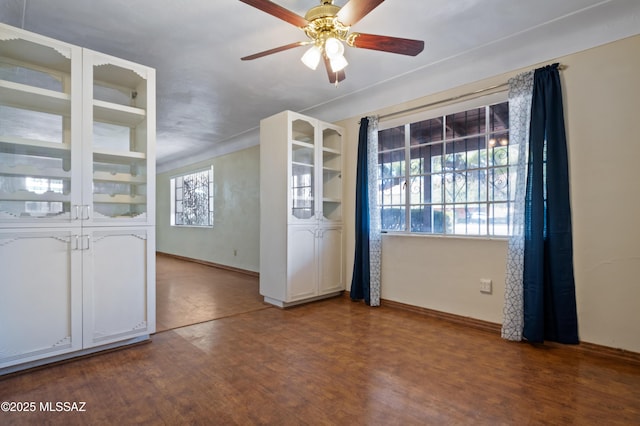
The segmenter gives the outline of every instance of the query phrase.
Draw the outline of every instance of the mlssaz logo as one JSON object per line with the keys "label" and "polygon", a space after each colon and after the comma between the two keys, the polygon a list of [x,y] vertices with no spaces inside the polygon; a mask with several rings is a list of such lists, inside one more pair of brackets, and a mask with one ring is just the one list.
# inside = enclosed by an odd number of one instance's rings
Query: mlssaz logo
{"label": "mlssaz logo", "polygon": [[50,401],[45,402],[40,402],[40,411],[57,412],[85,412],[86,402],[72,402],[66,401],[62,402],[60,401],[56,402]]}

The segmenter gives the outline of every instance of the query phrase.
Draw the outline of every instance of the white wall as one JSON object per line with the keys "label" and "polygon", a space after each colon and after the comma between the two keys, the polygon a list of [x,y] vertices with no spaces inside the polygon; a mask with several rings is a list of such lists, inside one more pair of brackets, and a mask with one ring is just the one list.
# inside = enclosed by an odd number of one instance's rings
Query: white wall
{"label": "white wall", "polygon": [[[157,175],[157,251],[164,252],[215,263],[255,272],[259,272],[259,145],[246,149],[210,159],[163,173]],[[214,166],[214,228],[174,227],[170,226],[170,177],[210,166]]]}
{"label": "white wall", "polygon": [[[640,103],[640,35],[557,59],[568,69],[562,71],[569,152],[574,241],[574,260],[580,340],[640,353],[640,193],[637,167],[640,162],[640,133],[637,128]],[[500,240],[384,235],[383,240],[382,271],[382,298],[501,324],[504,292],[506,241]],[[506,82],[508,78],[526,69],[516,71],[413,101],[369,113],[382,115]],[[346,194],[355,194],[355,169],[359,115],[337,123],[346,128],[346,165],[353,166],[344,173]],[[345,201],[345,247],[348,284],[352,273],[354,242],[354,200]],[[479,293],[479,278],[493,279],[493,295]],[[530,69],[541,65],[532,63]]]}
{"label": "white wall", "polygon": [[570,67],[565,71],[566,113],[570,159],[574,237],[574,256],[580,332],[582,340],[640,352],[640,179],[638,172],[640,161],[640,133],[637,128],[640,114],[640,35],[568,57],[566,63]]}

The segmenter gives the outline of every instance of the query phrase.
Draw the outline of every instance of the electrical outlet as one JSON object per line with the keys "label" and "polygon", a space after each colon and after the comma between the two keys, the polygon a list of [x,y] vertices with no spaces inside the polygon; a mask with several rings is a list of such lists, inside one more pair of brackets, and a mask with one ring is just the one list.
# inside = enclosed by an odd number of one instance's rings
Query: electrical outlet
{"label": "electrical outlet", "polygon": [[480,279],[480,291],[481,293],[490,294],[492,293],[492,280],[490,279]]}
{"label": "electrical outlet", "polygon": [[233,251],[233,255],[236,256],[237,256],[237,249],[234,249]]}

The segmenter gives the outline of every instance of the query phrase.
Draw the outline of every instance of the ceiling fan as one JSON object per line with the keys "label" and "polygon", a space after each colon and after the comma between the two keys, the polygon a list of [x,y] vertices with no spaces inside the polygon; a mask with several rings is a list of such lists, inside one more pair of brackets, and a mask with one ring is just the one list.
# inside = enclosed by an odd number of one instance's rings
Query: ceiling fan
{"label": "ceiling fan", "polygon": [[342,7],[334,5],[332,0],[320,0],[321,4],[308,10],[304,18],[293,12],[268,0],[239,0],[300,28],[310,40],[291,43],[244,57],[240,60],[251,60],[301,46],[312,45],[301,58],[304,64],[310,68],[315,70],[322,59],[326,68],[330,82],[336,84],[345,78],[344,68],[349,64],[344,56],[344,43],[352,47],[383,51],[412,56],[418,55],[424,48],[424,41],[355,32],[349,33],[350,27],[359,21],[385,0],[350,0]]}

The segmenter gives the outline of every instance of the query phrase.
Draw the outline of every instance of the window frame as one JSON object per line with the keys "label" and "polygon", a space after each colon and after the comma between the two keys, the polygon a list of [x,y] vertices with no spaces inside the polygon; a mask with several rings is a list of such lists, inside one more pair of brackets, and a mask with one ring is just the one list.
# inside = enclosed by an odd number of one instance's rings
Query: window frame
{"label": "window frame", "polygon": [[[446,220],[441,232],[423,232],[411,230],[411,218],[412,208],[421,204],[419,203],[412,203],[410,189],[411,183],[414,176],[411,172],[411,149],[421,145],[411,145],[411,124],[444,117],[454,114],[498,104],[508,102],[508,92],[505,88],[489,94],[463,101],[453,101],[442,106],[400,116],[379,122],[378,132],[404,126],[404,143],[402,147],[396,147],[394,151],[402,153],[404,162],[403,173],[396,177],[403,183],[402,187],[404,202],[396,203],[403,211],[403,230],[388,229],[382,228],[382,232],[386,234],[424,237],[453,238],[494,239],[509,239],[513,230],[513,195],[508,196],[503,203],[507,205],[507,234],[493,234],[489,225],[490,221],[485,219],[485,233],[474,234],[468,233],[457,233],[453,230],[447,230]],[[467,200],[461,204],[469,205],[473,204],[484,205],[487,216],[491,206],[499,204],[487,194],[483,200],[475,201]],[[443,132],[441,140],[435,143],[443,147],[461,139],[458,138],[448,138]],[[444,201],[444,194],[441,202],[437,203],[430,201],[429,205],[441,205],[443,209],[455,204]],[[486,127],[481,137],[485,137],[495,132]],[[515,191],[515,182],[509,183],[511,192]],[[383,184],[382,176],[378,176],[378,185]],[[483,150],[489,150],[488,138]],[[511,163],[505,167],[515,168],[516,163]],[[491,170],[487,164],[481,170]],[[385,150],[381,153],[386,153],[393,150]],[[380,186],[377,194],[380,198]],[[467,135],[472,138],[478,135]],[[464,170],[472,171],[471,167]],[[509,133],[508,127],[504,132]],[[508,178],[512,180],[512,175]],[[443,152],[443,156],[447,153]]]}
{"label": "window frame", "polygon": [[[215,178],[214,171],[214,165],[209,166],[174,175],[170,177],[170,226],[178,228],[214,228],[214,223],[215,189],[214,182]],[[207,197],[208,201],[208,219],[209,223],[205,225],[193,224],[176,224],[176,206],[177,202],[176,197],[176,189],[177,181],[180,177],[184,181],[185,177],[205,172],[209,172],[208,191]]]}

